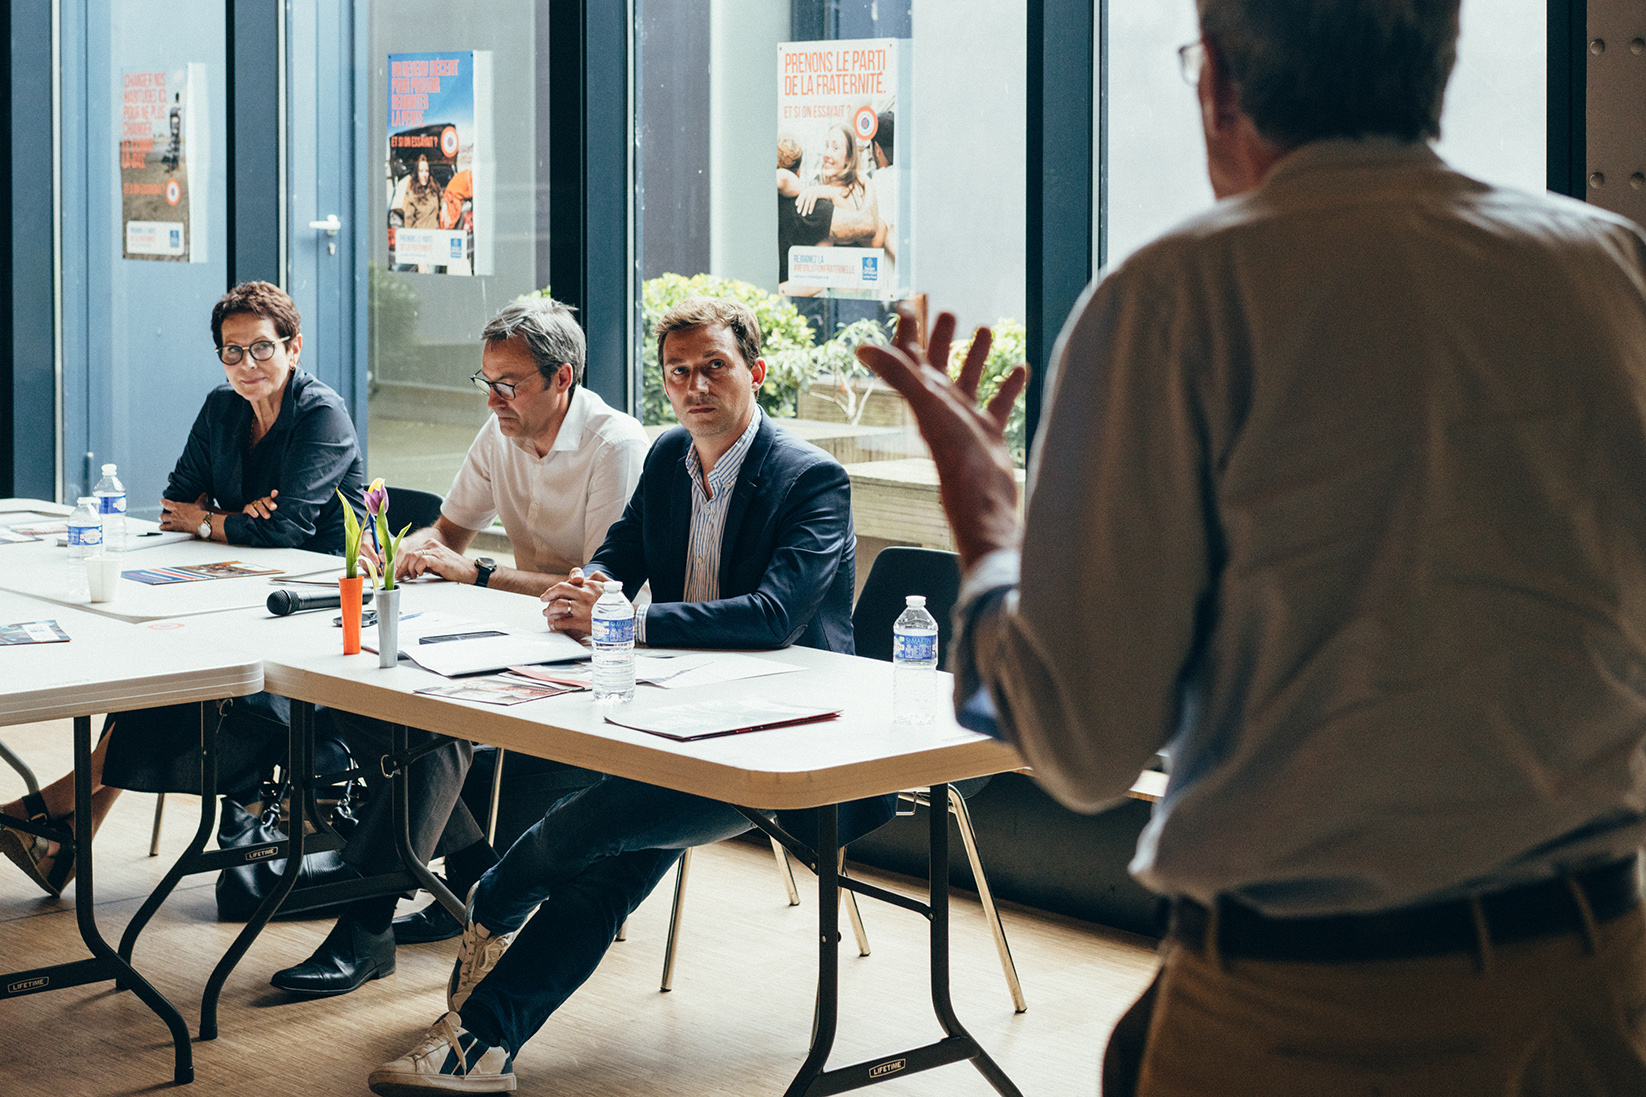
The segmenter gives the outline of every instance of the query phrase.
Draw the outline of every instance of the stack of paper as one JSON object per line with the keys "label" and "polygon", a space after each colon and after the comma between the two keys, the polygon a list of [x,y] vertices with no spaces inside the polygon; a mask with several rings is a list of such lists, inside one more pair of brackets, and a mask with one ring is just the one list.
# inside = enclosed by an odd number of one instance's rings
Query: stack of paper
{"label": "stack of paper", "polygon": [[[546,631],[521,631],[496,622],[478,622],[445,613],[427,611],[414,618],[402,617],[399,628],[399,654],[427,670],[449,677],[495,672],[512,666],[574,661],[588,658],[589,651],[564,634]],[[375,652],[375,635],[362,634],[362,648]]]}

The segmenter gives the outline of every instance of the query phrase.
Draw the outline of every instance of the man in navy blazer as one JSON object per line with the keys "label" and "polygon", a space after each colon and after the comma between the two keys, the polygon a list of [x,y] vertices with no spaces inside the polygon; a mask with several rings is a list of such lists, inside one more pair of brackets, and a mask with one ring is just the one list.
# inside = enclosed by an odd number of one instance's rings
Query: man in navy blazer
{"label": "man in navy blazer", "polygon": [[[855,550],[848,477],[832,456],[776,428],[755,401],[765,374],[757,320],[747,305],[697,297],[668,312],[658,326],[658,350],[667,394],[682,426],[662,435],[650,450],[635,494],[586,570],[544,592],[545,614],[552,628],[580,638],[590,632],[592,607],[607,577],[621,578],[631,599],[648,580],[654,600],[636,619],[637,639],[659,646],[780,648],[794,643],[851,654]],[[558,802],[476,885],[448,992],[449,1009],[411,1052],[370,1074],[376,1093],[513,1090],[512,1059],[559,1005],[592,974],[622,923],[686,849],[741,833],[751,825],[732,805],[610,776]],[[891,796],[842,806],[839,836],[846,842],[891,818]],[[804,841],[813,832],[809,813],[785,813],[781,822]]]}

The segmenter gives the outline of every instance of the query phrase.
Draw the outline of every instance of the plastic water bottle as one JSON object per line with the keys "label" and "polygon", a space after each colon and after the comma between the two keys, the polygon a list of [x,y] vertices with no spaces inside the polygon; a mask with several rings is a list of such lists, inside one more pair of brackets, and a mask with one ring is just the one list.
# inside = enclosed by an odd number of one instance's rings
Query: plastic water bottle
{"label": "plastic water bottle", "polygon": [[938,624],[925,606],[925,596],[909,594],[906,598],[906,608],[893,625],[894,703],[894,722],[908,724],[932,723],[937,702]]}
{"label": "plastic water bottle", "polygon": [[604,585],[604,592],[593,607],[592,617],[593,669],[594,697],[596,701],[610,700],[624,703],[633,699],[636,689],[634,655],[635,613],[632,605],[624,595],[621,581],[607,581]]}
{"label": "plastic water bottle", "polygon": [[102,465],[102,476],[93,489],[97,510],[102,523],[102,541],[104,554],[123,553],[126,543],[126,512],[127,506],[126,491],[117,476],[116,464],[111,463]]}
{"label": "plastic water bottle", "polygon": [[86,560],[99,554],[102,546],[102,525],[96,508],[97,502],[94,497],[80,497],[76,507],[67,520],[68,558],[66,575],[68,596],[75,600],[89,600],[90,592],[86,567]]}

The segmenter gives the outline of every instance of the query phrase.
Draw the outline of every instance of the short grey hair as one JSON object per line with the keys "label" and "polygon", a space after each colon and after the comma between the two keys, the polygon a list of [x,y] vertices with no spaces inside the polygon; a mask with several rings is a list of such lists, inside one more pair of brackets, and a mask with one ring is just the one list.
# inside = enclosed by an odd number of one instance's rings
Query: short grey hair
{"label": "short grey hair", "polygon": [[551,382],[561,365],[568,364],[573,368],[572,390],[583,381],[586,357],[586,341],[584,333],[572,316],[572,307],[546,296],[521,297],[502,309],[483,329],[481,337],[487,347],[517,337],[523,340],[530,351],[545,382]]}
{"label": "short grey hair", "polygon": [[1383,136],[1409,142],[1438,138],[1445,88],[1456,59],[1460,0],[1197,0],[1202,36],[1217,48],[1238,91],[1240,107],[1264,138],[1288,148],[1323,139]]}

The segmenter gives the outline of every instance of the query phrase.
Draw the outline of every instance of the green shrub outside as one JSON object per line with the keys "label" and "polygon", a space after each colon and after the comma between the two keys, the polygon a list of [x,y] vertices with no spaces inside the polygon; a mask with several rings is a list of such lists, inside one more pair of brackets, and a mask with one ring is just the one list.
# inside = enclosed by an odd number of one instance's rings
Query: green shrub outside
{"label": "green shrub outside", "polygon": [[[843,387],[873,375],[856,359],[855,348],[864,343],[890,342],[896,323],[864,319],[840,326],[833,337],[818,345],[813,328],[788,297],[769,292],[747,282],[701,274],[692,276],[665,274],[642,283],[642,353],[643,359],[641,420],[645,425],[670,424],[678,421],[665,394],[656,348],[656,325],[669,309],[693,296],[732,298],[750,306],[760,323],[768,371],[757,400],[773,416],[794,417],[799,392],[815,390],[845,406],[853,401]],[[993,328],[994,340],[979,387],[983,400],[993,395],[1007,371],[1026,360],[1026,328],[1016,320],[1002,317]],[[1023,466],[1025,453],[1025,402],[1020,395],[1007,422],[1006,439],[1016,464]],[[957,375],[971,339],[951,351],[950,373]],[[548,287],[529,296],[549,296]],[[830,390],[841,391],[841,398],[834,397]]]}

